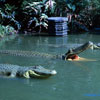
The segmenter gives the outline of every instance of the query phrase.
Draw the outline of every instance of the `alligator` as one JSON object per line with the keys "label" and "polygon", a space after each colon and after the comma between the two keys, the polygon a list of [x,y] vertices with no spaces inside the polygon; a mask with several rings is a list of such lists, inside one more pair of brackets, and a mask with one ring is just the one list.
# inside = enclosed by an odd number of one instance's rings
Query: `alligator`
{"label": "alligator", "polygon": [[78,47],[69,49],[67,52],[67,53],[59,55],[54,55],[43,53],[36,52],[32,51],[28,51],[14,50],[0,50],[0,53],[3,54],[8,54],[18,56],[30,57],[34,57],[35,56],[49,58],[56,59],[69,60],[67,59],[74,55],[76,55],[90,48],[94,49],[99,48],[99,45],[92,44],[94,43],[90,41],[88,42],[87,42],[84,44]]}
{"label": "alligator", "polygon": [[67,53],[65,55],[65,59],[67,59],[82,52],[90,48],[93,49],[94,45],[93,42],[89,41],[90,42],[87,42],[84,44],[78,47],[69,49]]}
{"label": "alligator", "polygon": [[29,51],[15,50],[0,50],[0,54],[6,54],[16,56],[29,57],[40,57],[54,59],[63,59],[64,55],[55,55],[44,53],[42,53],[34,51]]}
{"label": "alligator", "polygon": [[50,76],[55,75],[57,72],[54,70],[45,69],[44,67],[40,66],[23,66],[8,64],[0,64],[0,75],[2,76],[17,77],[32,78],[46,78]]}

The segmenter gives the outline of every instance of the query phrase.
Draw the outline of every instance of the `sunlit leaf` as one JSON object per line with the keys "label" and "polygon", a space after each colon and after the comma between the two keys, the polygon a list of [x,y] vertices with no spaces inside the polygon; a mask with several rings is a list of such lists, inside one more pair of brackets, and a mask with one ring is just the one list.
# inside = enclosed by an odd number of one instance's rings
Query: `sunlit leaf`
{"label": "sunlit leaf", "polygon": [[42,19],[47,19],[48,17],[46,14],[42,13],[41,18]]}

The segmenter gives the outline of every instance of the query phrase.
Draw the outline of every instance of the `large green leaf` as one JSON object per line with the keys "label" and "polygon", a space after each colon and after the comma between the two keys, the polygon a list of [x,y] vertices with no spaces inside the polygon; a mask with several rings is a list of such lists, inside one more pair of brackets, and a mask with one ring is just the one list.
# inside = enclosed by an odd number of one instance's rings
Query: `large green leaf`
{"label": "large green leaf", "polygon": [[73,11],[75,11],[76,7],[76,6],[71,4],[67,4],[68,8],[72,10]]}
{"label": "large green leaf", "polygon": [[43,12],[40,18],[43,19],[47,19],[49,17],[44,13]]}

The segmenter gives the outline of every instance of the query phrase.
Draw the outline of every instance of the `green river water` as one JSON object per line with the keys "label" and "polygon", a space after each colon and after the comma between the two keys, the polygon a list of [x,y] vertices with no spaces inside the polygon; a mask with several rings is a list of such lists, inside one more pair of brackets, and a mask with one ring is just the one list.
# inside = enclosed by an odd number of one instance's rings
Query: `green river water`
{"label": "green river water", "polygon": [[[80,54],[80,56],[89,59],[94,59],[97,61],[77,61],[79,62],[71,61],[65,61],[57,59],[55,59],[57,60],[38,57],[23,57],[0,54],[0,63],[7,64],[14,64],[24,66],[41,65],[49,69],[54,69],[57,71],[57,75],[51,77],[47,79],[34,79],[16,78],[12,78],[0,77],[0,100],[100,100],[100,50],[86,50]],[[0,48],[6,50],[26,50],[36,51],[44,53],[54,54],[62,54],[66,53],[69,48],[75,47],[80,45],[88,41],[92,41],[96,43],[100,42],[100,35],[85,34],[82,34],[78,35],[70,35],[62,37],[35,36],[36,37],[30,36],[20,36],[17,38],[8,42],[8,41],[3,44]]]}

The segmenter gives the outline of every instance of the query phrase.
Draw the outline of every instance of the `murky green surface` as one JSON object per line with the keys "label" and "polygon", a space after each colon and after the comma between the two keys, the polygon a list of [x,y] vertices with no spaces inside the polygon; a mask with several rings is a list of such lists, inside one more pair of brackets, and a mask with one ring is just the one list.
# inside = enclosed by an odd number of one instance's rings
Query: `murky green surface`
{"label": "murky green surface", "polygon": [[[89,59],[94,59],[98,61],[86,61],[74,62],[68,61],[56,60],[38,57],[29,58],[25,57],[11,56],[0,54],[0,63],[13,64],[21,65],[22,66],[27,65],[25,66],[36,65],[41,65],[45,67],[45,68],[54,69],[58,72],[57,75],[51,77],[47,79],[34,79],[14,78],[6,78],[0,77],[0,100],[100,100],[100,51],[98,50],[88,50],[80,54],[80,56]],[[54,54],[64,54],[70,47],[74,47],[84,43],[88,41],[92,41],[96,43],[100,42],[100,35],[82,34],[80,35],[70,35],[63,37],[43,37],[37,36],[33,37],[29,36],[20,36],[13,41],[7,42],[3,45],[0,48],[6,50],[4,49],[19,50],[31,50],[45,53]]]}

